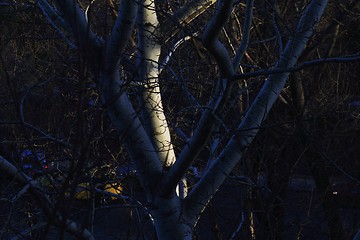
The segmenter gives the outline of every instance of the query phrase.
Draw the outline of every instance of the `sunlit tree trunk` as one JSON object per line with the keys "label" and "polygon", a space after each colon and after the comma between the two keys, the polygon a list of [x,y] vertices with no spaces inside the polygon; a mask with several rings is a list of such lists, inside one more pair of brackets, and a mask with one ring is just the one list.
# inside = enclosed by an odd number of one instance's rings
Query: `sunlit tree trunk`
{"label": "sunlit tree trunk", "polygon": [[142,86],[142,91],[141,101],[143,117],[143,123],[146,130],[153,143],[163,165],[163,166],[168,167],[172,165],[175,161],[175,155],[172,144],[168,125],[162,103],[161,90],[159,80],[159,59],[161,52],[161,47],[158,41],[159,27],[154,1],[150,0],[146,0],[140,3],[138,18],[139,44],[138,68],[139,70],[139,80]]}

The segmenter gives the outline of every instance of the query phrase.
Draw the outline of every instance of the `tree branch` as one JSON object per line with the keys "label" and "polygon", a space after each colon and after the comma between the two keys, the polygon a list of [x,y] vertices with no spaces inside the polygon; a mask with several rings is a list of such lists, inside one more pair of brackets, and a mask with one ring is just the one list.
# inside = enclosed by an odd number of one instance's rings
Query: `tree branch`
{"label": "tree branch", "polygon": [[105,62],[106,66],[105,68],[109,71],[111,71],[119,65],[119,61],[131,36],[136,18],[138,6],[138,2],[133,0],[125,0],[121,2],[118,14],[113,28],[110,36],[107,42],[105,56]]}
{"label": "tree branch", "polygon": [[225,0],[219,0],[218,2],[217,9],[216,13],[208,25],[202,36],[202,43],[207,49],[214,57],[220,69],[220,71],[224,78],[229,79],[233,76],[234,72],[229,54],[223,44],[218,40],[218,36],[221,30],[228,19],[231,13],[232,8],[233,4],[233,1]]}
{"label": "tree branch", "polygon": [[291,73],[296,72],[305,68],[316,66],[323,64],[339,63],[354,62],[359,62],[360,60],[360,54],[355,54],[357,55],[353,55],[341,57],[329,58],[317,59],[305,62],[301,64],[299,64],[295,66],[286,68],[276,67],[273,69],[264,69],[246,73],[239,74],[235,74],[233,78],[233,80],[247,79],[260,76],[265,76],[275,74],[287,73]]}
{"label": "tree branch", "polygon": [[[48,216],[51,216],[52,208],[51,208],[49,199],[44,195],[44,191],[39,188],[37,181],[33,179],[25,174],[20,172],[16,167],[7,160],[0,155],[0,168],[1,172],[25,186],[29,186],[30,191],[36,200],[40,200],[39,204],[41,205]],[[95,240],[91,232],[74,222],[69,220],[65,220],[65,227],[66,231],[74,235],[83,239],[91,240]],[[58,211],[55,219],[50,219],[50,221],[54,221],[56,224],[60,224],[64,222],[62,217]]]}
{"label": "tree branch", "polygon": [[92,31],[85,15],[78,5],[75,0],[56,0],[58,6],[60,10],[63,14],[63,18],[68,25],[69,25],[74,36],[77,41],[77,45],[85,52],[90,50],[86,48],[94,49],[99,47],[103,45],[103,40],[94,33]]}
{"label": "tree branch", "polygon": [[[168,18],[162,23],[161,28],[162,34],[163,32],[166,37],[166,39],[164,39],[164,42],[167,42],[179,32],[181,28],[181,26],[184,26],[188,24],[198,17],[214,4],[217,0],[194,0],[179,9],[169,18]],[[176,27],[177,28],[173,29],[175,25]]]}
{"label": "tree branch", "polygon": [[[166,176],[162,184],[161,195],[165,196],[169,194],[176,186],[185,173],[188,168],[204,147],[208,141],[214,129],[216,122],[216,114],[221,111],[224,105],[223,104],[226,100],[231,87],[232,86],[226,86],[224,91],[219,94],[217,101],[211,102],[212,107],[205,109],[194,132],[194,134],[190,139],[181,152],[177,160]],[[217,38],[223,26],[230,15],[232,8],[232,1],[220,0],[217,6],[217,11],[209,24],[202,37],[203,43],[214,56],[219,66],[221,73],[225,78],[229,77],[231,78],[234,73],[229,54],[225,48]]]}
{"label": "tree branch", "polygon": [[44,15],[47,19],[48,23],[54,28],[71,48],[76,49],[77,47],[68,39],[60,28],[64,28],[67,32],[72,33],[70,26],[66,23],[62,17],[61,17],[59,12],[45,0],[37,0],[36,2],[39,8],[40,8]]}
{"label": "tree branch", "polygon": [[[289,73],[283,73],[270,75],[240,125],[238,126],[236,134],[232,137],[223,151],[210,167],[186,198],[184,203],[187,210],[188,217],[195,223],[197,217],[201,212],[206,204],[208,202],[242,157],[243,152],[250,144],[255,137],[261,125],[284,86],[288,77]],[[313,0],[308,6],[300,20],[297,29],[296,34],[293,39],[288,42],[283,54],[278,62],[277,67],[282,68],[286,68],[293,67],[305,47],[308,40],[311,36],[314,30],[315,25],[319,20],[327,4],[328,0]]]}
{"label": "tree branch", "polygon": [[119,132],[119,134],[124,140],[131,158],[134,162],[141,182],[147,194],[149,201],[151,201],[156,188],[157,182],[162,172],[162,166],[158,155],[139,118],[124,90],[121,86],[119,72],[116,68],[112,74],[102,73],[100,77],[100,82],[101,84],[100,89],[102,93],[103,101],[112,123]]}
{"label": "tree branch", "polygon": [[34,131],[44,138],[59,144],[70,149],[73,147],[70,143],[63,140],[57,137],[52,136],[39,128],[31,124],[24,121],[8,121],[0,120],[0,125],[4,124],[19,125],[23,124],[26,127],[33,130]]}
{"label": "tree branch", "polygon": [[233,61],[233,68],[236,72],[239,67],[246,50],[248,47],[250,37],[250,33],[251,25],[253,14],[253,7],[254,1],[252,0],[247,0],[246,5],[244,25],[241,42],[239,47],[236,53],[235,57]]}

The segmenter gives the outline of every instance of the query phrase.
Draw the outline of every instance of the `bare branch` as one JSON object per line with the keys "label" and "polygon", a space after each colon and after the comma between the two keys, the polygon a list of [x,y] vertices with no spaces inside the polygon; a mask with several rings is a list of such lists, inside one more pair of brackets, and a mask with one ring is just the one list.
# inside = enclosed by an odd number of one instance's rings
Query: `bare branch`
{"label": "bare branch", "polygon": [[99,47],[103,45],[103,40],[94,33],[92,31],[88,22],[85,14],[74,0],[56,0],[57,4],[60,10],[63,14],[63,18],[70,27],[72,32],[74,36],[77,41],[78,47],[84,51],[88,48],[93,49]]}
{"label": "bare branch", "polygon": [[[210,104],[213,105],[209,108],[205,109],[194,132],[194,135],[190,138],[188,142],[184,147],[173,167],[169,171],[162,185],[161,195],[168,195],[176,187],[188,168],[204,147],[208,141],[215,127],[216,121],[216,114],[221,110],[231,88],[231,85],[227,85],[224,91],[219,94],[218,99]],[[219,66],[221,73],[225,78],[229,77],[231,78],[234,73],[229,54],[221,42],[217,38],[223,26],[230,15],[232,7],[232,1],[224,1],[220,0],[217,6],[217,13],[212,19],[204,33],[202,39],[205,46],[214,56]]]}
{"label": "bare branch", "polygon": [[346,56],[342,57],[328,58],[318,59],[305,62],[301,64],[299,64],[293,67],[284,68],[276,67],[273,69],[265,69],[239,74],[234,75],[233,80],[246,79],[247,79],[260,76],[265,76],[274,74],[287,73],[292,73],[306,68],[311,67],[317,66],[323,64],[333,64],[340,63],[355,62],[359,62],[360,60],[360,54]]}
{"label": "bare branch", "polygon": [[41,10],[46,18],[48,22],[60,35],[71,48],[76,49],[77,47],[68,39],[64,33],[60,28],[64,28],[67,32],[72,33],[70,26],[66,23],[62,17],[61,17],[59,12],[45,0],[37,0],[36,2],[38,6]]}
{"label": "bare branch", "polygon": [[[185,204],[188,208],[189,212],[187,213],[189,218],[196,222],[196,218],[208,201],[215,193],[219,187],[227,177],[238,162],[242,158],[243,152],[250,144],[255,137],[261,125],[284,86],[288,78],[289,73],[283,73],[270,75],[241,123],[237,129],[237,133],[233,136],[220,155],[213,163],[185,200]],[[301,54],[313,32],[316,24],[319,20],[328,2],[327,0],[313,0],[308,6],[300,20],[294,38],[287,43],[285,50],[277,65],[278,67],[283,68],[293,67]]]}
{"label": "bare branch", "polygon": [[1,156],[0,157],[0,168],[2,173],[3,173],[9,177],[13,178],[17,181],[25,185],[26,184],[33,180],[28,176],[18,171],[18,169],[12,164],[7,160]]}
{"label": "bare branch", "polygon": [[173,45],[170,50],[161,64],[159,68],[159,75],[162,71],[165,67],[166,67],[169,62],[171,58],[171,57],[178,47],[182,44],[189,40],[198,35],[198,32],[193,33],[182,38],[173,44]]}
{"label": "bare branch", "polygon": [[119,72],[117,69],[111,74],[107,74],[105,73],[101,75],[101,89],[103,97],[103,101],[107,107],[107,111],[114,126],[119,132],[119,135],[124,139],[131,158],[134,162],[142,184],[148,196],[148,199],[151,200],[158,180],[162,172],[162,166],[159,157],[138,116],[124,90],[121,86]]}
{"label": "bare branch", "polygon": [[[37,181],[22,173],[12,164],[0,155],[0,169],[2,173],[6,174],[9,178],[13,178],[18,182],[25,186],[30,186],[25,188],[31,190],[30,192],[32,193],[36,200],[41,200],[40,204],[48,214],[50,216],[53,209],[50,207],[49,199],[45,196],[43,191],[39,189]],[[86,229],[80,226],[74,222],[69,220],[65,220],[65,229],[70,233],[83,239],[91,240],[95,240],[92,234]],[[55,221],[56,224],[60,224],[63,223],[63,217],[58,212],[56,215],[56,219],[50,219]]]}
{"label": "bare branch", "polygon": [[[173,37],[181,30],[178,26],[184,26],[187,24],[191,23],[191,22],[202,14],[216,2],[216,0],[194,0],[182,7],[178,10],[169,18],[164,21],[161,26],[162,33],[166,33],[166,39],[163,40],[167,42]],[[174,30],[174,26],[176,26],[175,28]]]}
{"label": "bare branch", "polygon": [[239,67],[246,50],[248,47],[250,37],[250,33],[251,25],[253,14],[253,7],[254,1],[252,0],[247,0],[246,5],[246,12],[245,16],[244,25],[241,42],[234,59],[233,62],[233,66],[235,72]]}
{"label": "bare branch", "polygon": [[229,79],[233,76],[234,72],[232,66],[229,54],[223,44],[217,39],[220,32],[223,26],[228,19],[230,15],[232,8],[233,1],[219,0],[216,13],[208,25],[204,33],[203,32],[202,40],[203,44],[215,58],[220,69],[222,77]]}
{"label": "bare branch", "polygon": [[120,5],[118,16],[116,19],[115,23],[108,41],[106,47],[105,59],[106,69],[110,71],[117,67],[122,54],[131,36],[136,18],[137,11],[138,7],[138,2],[133,0],[123,0]]}
{"label": "bare branch", "polygon": [[62,145],[69,148],[70,148],[74,147],[69,143],[56,137],[50,135],[39,128],[31,124],[24,121],[2,121],[4,120],[0,121],[0,125],[3,124],[17,124],[21,125],[22,124],[30,129],[31,129],[37,133],[44,138],[49,139],[47,140],[53,141]]}
{"label": "bare branch", "polygon": [[213,5],[216,1],[217,0],[202,0],[198,1],[194,0],[185,6],[184,6],[174,13],[173,16],[181,25],[184,25],[189,23],[195,19],[199,16],[207,9]]}

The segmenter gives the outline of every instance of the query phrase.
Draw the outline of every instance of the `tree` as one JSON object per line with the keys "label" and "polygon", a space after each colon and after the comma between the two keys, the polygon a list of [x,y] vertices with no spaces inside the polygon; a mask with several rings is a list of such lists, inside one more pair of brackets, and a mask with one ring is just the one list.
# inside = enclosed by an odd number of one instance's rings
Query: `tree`
{"label": "tree", "polygon": [[[115,128],[133,165],[146,196],[146,207],[153,220],[157,237],[161,239],[192,239],[194,227],[208,203],[242,158],[260,129],[270,110],[283,89],[289,77],[290,72],[299,71],[303,66],[296,65],[305,48],[312,36],[328,2],[324,0],[312,0],[303,10],[293,31],[289,30],[290,34],[283,48],[280,32],[278,38],[279,56],[272,68],[244,72],[245,62],[251,61],[251,56],[244,60],[248,50],[253,19],[254,1],[248,0],[244,3],[222,0],[216,2],[216,9],[202,32],[194,31],[191,27],[192,22],[203,23],[204,19],[200,17],[208,11],[215,2],[211,0],[191,1],[171,11],[171,4],[148,0],[137,1],[123,0],[118,6],[111,1],[112,9],[118,8],[111,31],[107,36],[102,37],[94,32],[95,28],[101,29],[92,19],[98,5],[92,1],[88,4],[82,4],[72,0],[54,1],[56,6],[44,0],[34,2],[48,21],[66,43],[78,53],[77,63],[80,98],[77,113],[76,141],[69,147],[78,162],[74,163],[68,175],[69,180],[73,179],[77,172],[86,166],[89,139],[85,138],[87,127],[83,125],[86,96],[85,92],[88,78],[96,84],[96,90],[102,97],[101,111],[109,116],[109,124]],[[192,39],[196,39],[201,34],[201,44],[212,56],[212,61],[216,64],[213,79],[215,85],[210,96],[205,99],[196,99],[185,82],[181,89],[187,97],[195,102],[199,117],[192,116],[188,119],[198,122],[192,124],[190,132],[177,127],[175,121],[171,122],[164,107],[166,95],[163,89],[161,74],[173,79],[179,78],[169,65],[173,59],[178,47]],[[80,231],[76,223],[66,224],[68,220],[58,212],[51,202],[30,177],[18,173],[10,162],[1,156],[1,168],[17,179],[21,184],[28,185],[32,190],[33,196],[43,201],[48,216],[53,216],[55,224],[67,226],[67,230],[87,239],[93,239],[92,234],[87,230]],[[241,108],[245,114],[236,122],[228,137],[219,138],[218,133],[223,127],[225,117],[229,111],[237,111],[233,104],[239,92],[246,92],[247,86],[238,87],[242,80],[256,76],[267,76],[266,80],[249,107],[242,103]],[[245,8],[241,41],[233,54],[223,40],[222,32],[235,8],[239,10],[239,4]],[[186,174],[199,157],[207,148],[211,148],[209,160],[201,175],[191,187]],[[332,59],[332,61],[358,61],[359,55],[349,58]],[[176,146],[179,136],[184,136],[185,140],[180,147]],[[50,140],[63,145],[69,144],[56,137]],[[273,2],[274,14],[280,14]],[[295,89],[301,91],[300,87],[294,84]],[[135,89],[135,97],[129,93]],[[64,183],[64,189],[71,183]],[[331,61],[325,58],[322,62]],[[247,94],[239,94],[243,98]],[[133,47],[129,47],[132,40]],[[177,131],[177,136],[172,130]]]}

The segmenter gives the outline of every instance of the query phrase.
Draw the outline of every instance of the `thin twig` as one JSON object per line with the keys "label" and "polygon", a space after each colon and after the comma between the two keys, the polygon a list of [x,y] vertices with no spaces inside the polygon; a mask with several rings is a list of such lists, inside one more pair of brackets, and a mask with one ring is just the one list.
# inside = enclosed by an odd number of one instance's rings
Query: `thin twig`
{"label": "thin twig", "polygon": [[360,60],[360,54],[355,54],[357,55],[352,55],[343,57],[327,58],[313,60],[306,62],[303,63],[293,67],[287,68],[283,68],[265,69],[259,70],[252,72],[237,74],[233,77],[233,80],[246,79],[261,76],[265,76],[275,74],[296,72],[305,68],[310,67],[317,66],[321,64],[334,63],[355,62],[359,62]]}

